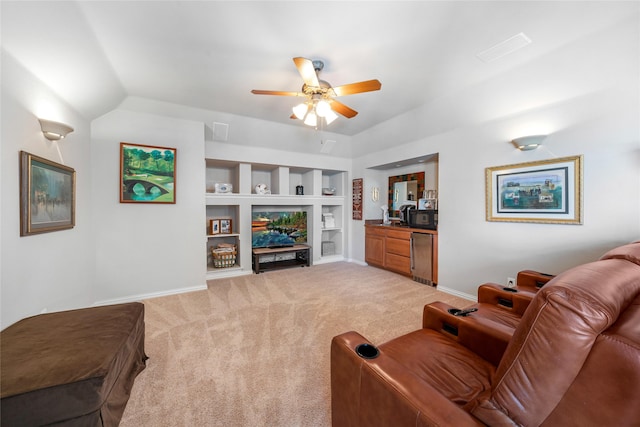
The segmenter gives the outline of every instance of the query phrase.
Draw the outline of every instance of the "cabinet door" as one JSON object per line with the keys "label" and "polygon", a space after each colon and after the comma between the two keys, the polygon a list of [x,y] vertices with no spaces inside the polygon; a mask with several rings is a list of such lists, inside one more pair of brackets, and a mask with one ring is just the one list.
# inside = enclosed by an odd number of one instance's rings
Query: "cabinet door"
{"label": "cabinet door", "polygon": [[382,267],[384,264],[385,240],[383,236],[367,234],[365,238],[365,261],[369,264],[376,265]]}

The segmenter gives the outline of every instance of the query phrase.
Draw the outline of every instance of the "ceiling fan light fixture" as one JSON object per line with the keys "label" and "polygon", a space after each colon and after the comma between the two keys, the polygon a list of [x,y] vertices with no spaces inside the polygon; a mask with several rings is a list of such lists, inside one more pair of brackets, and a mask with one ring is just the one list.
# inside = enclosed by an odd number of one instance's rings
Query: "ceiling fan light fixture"
{"label": "ceiling fan light fixture", "polygon": [[304,124],[309,126],[313,126],[313,127],[317,126],[317,117],[315,112],[314,111],[310,111],[307,115],[304,121]]}
{"label": "ceiling fan light fixture", "polygon": [[338,118],[338,115],[330,109],[329,110],[324,117],[325,120],[327,125],[328,125]]}
{"label": "ceiling fan light fixture", "polygon": [[320,100],[316,105],[315,112],[316,110],[317,115],[321,117],[325,117],[332,111],[330,106],[328,102],[325,100]]}
{"label": "ceiling fan light fixture", "polygon": [[308,106],[306,103],[302,103],[293,107],[292,110],[295,117],[301,120],[303,120],[308,110]]}
{"label": "ceiling fan light fixture", "polygon": [[339,114],[349,119],[354,117],[359,113],[333,98],[336,97],[380,90],[382,84],[376,79],[358,82],[334,87],[326,81],[320,80],[318,75],[324,66],[324,62],[317,60],[313,61],[302,57],[294,57],[293,61],[304,82],[301,91],[295,92],[288,91],[252,90],[252,94],[265,95],[292,96],[306,96],[306,101],[292,108],[293,115],[289,117],[300,119],[305,125],[316,127],[324,120],[327,125],[335,121]]}

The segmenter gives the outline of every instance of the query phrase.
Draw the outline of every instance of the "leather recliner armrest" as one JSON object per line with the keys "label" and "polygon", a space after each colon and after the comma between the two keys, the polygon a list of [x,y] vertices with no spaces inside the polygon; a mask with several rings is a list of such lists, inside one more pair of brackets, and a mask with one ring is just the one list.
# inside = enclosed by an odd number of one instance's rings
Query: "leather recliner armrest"
{"label": "leather recliner armrest", "polygon": [[359,344],[370,342],[356,332],[348,332],[333,338],[331,345],[331,365],[332,427],[339,427],[405,425],[414,425],[423,426],[432,425],[483,426],[481,422],[440,393],[429,384],[417,377],[394,360],[381,352],[376,359],[364,359],[356,354],[355,349]]}
{"label": "leather recliner armrest", "polygon": [[423,313],[423,327],[437,331],[447,336],[480,356],[494,365],[498,365],[513,334],[514,329],[485,317],[476,316],[472,312],[467,316],[456,316],[448,312],[454,307],[442,302],[435,302],[424,306]]}
{"label": "leather recliner armrest", "polygon": [[517,288],[524,290],[528,290],[535,293],[541,288],[548,282],[556,276],[550,274],[539,272],[532,270],[523,270],[517,273]]}
{"label": "leather recliner armrest", "polygon": [[535,296],[535,292],[527,289],[520,289],[519,287],[509,288],[493,283],[484,283],[478,289],[478,304],[490,304],[506,310],[520,317],[523,315],[530,303]]}

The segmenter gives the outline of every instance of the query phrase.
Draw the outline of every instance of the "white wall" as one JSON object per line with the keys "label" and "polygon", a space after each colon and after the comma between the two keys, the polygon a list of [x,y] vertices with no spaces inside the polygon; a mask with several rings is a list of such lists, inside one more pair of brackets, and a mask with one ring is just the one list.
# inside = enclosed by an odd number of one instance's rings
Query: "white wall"
{"label": "white wall", "polygon": [[[608,249],[640,238],[640,97],[639,30],[634,19],[628,25],[606,31],[580,42],[588,53],[578,58],[567,58],[564,51],[554,52],[541,63],[528,64],[496,79],[460,91],[449,99],[439,100],[439,115],[458,119],[458,123],[440,133],[425,132],[425,136],[373,154],[363,155],[354,160],[354,174],[376,165],[437,152],[439,156],[439,288],[475,297],[477,285],[487,281],[503,283],[522,269],[532,269],[555,274],[575,265],[594,260]],[[486,222],[485,217],[485,168],[490,167],[580,154],[584,155],[584,223],[579,225]],[[426,106],[354,137],[354,144],[370,145],[380,135],[389,135],[405,127],[411,135],[433,116],[436,106]],[[509,142],[512,138],[539,133],[549,134],[543,147],[535,151],[519,152]],[[362,222],[354,221],[352,225],[354,241],[363,239]]]}
{"label": "white wall", "polygon": [[[217,138],[216,141],[230,143],[239,150],[273,150],[286,153],[282,164],[293,161],[294,165],[299,157],[309,153],[346,159],[350,161],[352,154],[350,141],[351,137],[337,134],[323,130],[313,130],[309,127],[300,125],[299,121],[291,120],[291,125],[287,125],[223,112],[207,110],[138,97],[130,96],[123,101],[119,108],[165,116],[200,121],[205,124],[205,140],[213,141],[213,123],[217,122],[228,126],[227,142]],[[328,151],[322,151],[327,140],[335,142]]]}
{"label": "white wall", "polygon": [[[1,207],[0,216],[1,244],[0,248],[1,327],[5,328],[23,317],[38,314],[45,310],[53,311],[89,306],[94,300],[93,276],[94,272],[94,243],[92,223],[91,182],[90,123],[71,109],[3,50],[2,54],[1,181]],[[30,236],[20,237],[19,190],[19,150],[25,151],[74,168],[76,172],[76,226],[72,229]],[[75,128],[74,132],[58,143],[45,139],[40,129],[38,117],[64,122]]]}
{"label": "white wall", "polygon": [[[204,196],[205,179],[204,164],[204,124],[197,122],[117,109],[92,122],[92,166],[93,185],[92,189],[95,223],[96,302],[101,304],[206,288],[205,232],[206,228]],[[176,148],[176,204],[140,204],[119,202],[119,166],[120,142]]]}

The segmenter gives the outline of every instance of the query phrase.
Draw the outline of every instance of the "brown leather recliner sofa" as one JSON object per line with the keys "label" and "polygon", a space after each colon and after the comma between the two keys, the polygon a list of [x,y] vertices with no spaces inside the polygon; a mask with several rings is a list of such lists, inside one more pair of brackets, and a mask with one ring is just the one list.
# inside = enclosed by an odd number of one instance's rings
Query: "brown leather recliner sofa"
{"label": "brown leather recliner sofa", "polygon": [[637,400],[640,395],[640,241],[608,251],[600,260],[573,268],[557,276],[537,292],[509,339],[508,345],[497,365],[482,355],[483,336],[499,339],[503,332],[487,319],[464,323],[455,340],[440,330],[427,326],[376,347],[355,331],[334,337],[331,346],[331,381],[333,426],[579,426],[640,426],[640,407]]}
{"label": "brown leather recliner sofa", "polygon": [[517,286],[510,288],[494,283],[485,283],[478,287],[478,302],[463,309],[457,308],[443,302],[435,302],[424,307],[423,322],[423,327],[440,331],[454,340],[463,342],[467,347],[495,365],[498,365],[515,330],[526,310],[540,288],[555,276],[530,270],[523,270],[517,274]]}

